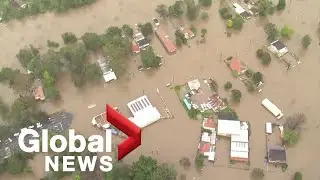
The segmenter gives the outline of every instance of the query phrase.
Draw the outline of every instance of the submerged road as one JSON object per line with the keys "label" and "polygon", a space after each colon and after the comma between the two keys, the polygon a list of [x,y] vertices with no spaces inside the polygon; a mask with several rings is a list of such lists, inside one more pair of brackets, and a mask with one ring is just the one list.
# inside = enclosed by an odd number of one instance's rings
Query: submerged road
{"label": "submerged road", "polygon": [[[39,133],[40,137],[43,129],[48,129],[49,132],[55,132],[59,134],[63,133],[65,130],[69,129],[73,119],[73,115],[70,113],[64,111],[60,111],[49,116],[49,118],[26,128],[35,130]],[[22,151],[21,150],[18,143],[18,134],[21,132],[17,132],[1,142],[0,143],[0,158],[7,158],[14,152]],[[27,146],[30,145],[29,142],[30,139],[34,139],[34,137],[32,136],[29,136],[25,137],[25,143]]]}

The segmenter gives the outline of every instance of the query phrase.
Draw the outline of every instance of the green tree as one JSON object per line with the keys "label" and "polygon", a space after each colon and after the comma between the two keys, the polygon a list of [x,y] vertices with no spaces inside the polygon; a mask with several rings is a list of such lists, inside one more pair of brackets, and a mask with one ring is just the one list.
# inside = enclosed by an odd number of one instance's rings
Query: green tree
{"label": "green tree", "polygon": [[224,109],[218,113],[218,118],[221,119],[237,120],[238,120],[238,116],[236,112],[231,108],[228,106],[228,107]]}
{"label": "green tree", "polygon": [[131,38],[133,37],[133,32],[134,32],[132,28],[129,26],[131,25],[125,24],[122,26],[122,30],[125,35]]}
{"label": "green tree", "polygon": [[77,38],[75,34],[70,32],[65,32],[67,33],[63,33],[61,36],[65,44],[71,44],[76,42],[77,40]]}
{"label": "green tree", "polygon": [[263,82],[263,76],[261,72],[257,72],[255,73],[254,73],[252,77],[253,83],[258,84],[260,81]]}
{"label": "green tree", "polygon": [[141,33],[146,37],[147,37],[153,34],[153,27],[151,23],[149,22],[146,23],[141,26]]}
{"label": "green tree", "polygon": [[286,0],[279,0],[278,4],[277,5],[277,9],[280,10],[284,10],[286,6]]}
{"label": "green tree", "polygon": [[228,21],[227,19],[227,28],[232,28],[233,26],[233,22],[230,18]]}
{"label": "green tree", "polygon": [[106,34],[108,36],[122,36],[122,29],[118,27],[114,26],[111,26],[107,29]]}
{"label": "green tree", "polygon": [[256,56],[259,58],[263,58],[261,57],[265,54],[264,53],[263,49],[259,48],[256,52]]}
{"label": "green tree", "polygon": [[95,64],[87,64],[85,67],[85,77],[87,81],[100,81],[102,76],[102,73],[100,67],[99,67]]}
{"label": "green tree", "polygon": [[264,175],[264,170],[259,168],[254,168],[251,172],[251,177],[255,180],[262,180],[264,178],[265,174]]}
{"label": "green tree", "polygon": [[272,15],[274,13],[275,9],[274,5],[273,5],[272,1],[268,0],[261,0],[260,2],[259,0],[258,7],[259,15],[261,16],[265,16]]}
{"label": "green tree", "polygon": [[115,165],[114,163],[113,169],[109,172],[105,173],[105,180],[131,180],[131,173],[132,171],[131,166],[125,164],[117,163]]}
{"label": "green tree", "polygon": [[27,66],[27,70],[31,71],[34,75],[36,77],[40,77],[42,72],[42,65],[41,60],[39,56],[37,56],[33,57],[28,63]]}
{"label": "green tree", "polygon": [[58,48],[59,47],[59,43],[54,41],[48,40],[47,41],[47,46],[50,48]]}
{"label": "green tree", "polygon": [[32,122],[37,122],[40,120],[35,118],[35,115],[37,111],[37,108],[36,103],[32,97],[26,97],[22,96],[20,97],[14,101],[11,107],[10,115],[10,119],[14,121],[10,121],[14,126],[27,125]]}
{"label": "green tree", "polygon": [[207,21],[209,18],[209,16],[207,12],[203,11],[204,12],[201,12],[200,16],[202,20]]}
{"label": "green tree", "polygon": [[43,77],[44,83],[46,87],[50,87],[54,85],[55,79],[52,75],[51,77],[51,75],[48,71],[44,71],[43,73]]}
{"label": "green tree", "polygon": [[180,38],[176,37],[176,42],[175,40],[177,47],[182,47],[183,43],[183,40]]}
{"label": "green tree", "polygon": [[185,169],[189,169],[191,165],[191,162],[189,158],[187,157],[183,157],[179,160],[179,164]]}
{"label": "green tree", "polygon": [[212,0],[199,0],[199,4],[205,7],[210,7],[212,4]]}
{"label": "green tree", "polygon": [[296,172],[294,175],[294,180],[302,180],[302,173],[300,172]]}
{"label": "green tree", "polygon": [[58,52],[53,51],[55,50],[49,49],[48,51],[41,56],[41,61],[42,69],[43,71],[47,71],[54,77],[56,77],[59,72],[61,72],[62,68],[64,67],[64,63],[66,63],[67,62],[63,62],[63,58],[62,53]]}
{"label": "green tree", "polygon": [[154,158],[144,156],[142,155],[137,162],[134,162],[132,166],[132,180],[150,180],[150,178],[156,171],[158,167],[158,165],[157,160],[153,159]]}
{"label": "green tree", "polygon": [[220,9],[219,8],[219,13],[222,18],[225,19],[231,19],[232,17],[232,15],[230,11],[231,11],[230,8],[225,7]]}
{"label": "green tree", "polygon": [[305,35],[301,40],[301,45],[302,43],[303,48],[306,48],[304,49],[308,48],[312,41],[311,37],[309,35]]}
{"label": "green tree", "polygon": [[[175,30],[177,31],[175,33],[176,39],[180,39],[182,43],[181,46],[183,44],[187,44],[187,39],[186,39],[184,34],[182,34],[184,33],[179,30]],[[179,41],[178,43],[180,43]],[[179,44],[178,46],[180,46]]]}
{"label": "green tree", "polygon": [[277,29],[276,25],[272,23],[269,23],[264,26],[264,30],[267,35],[267,39],[269,42],[273,42],[274,41],[278,38],[280,34],[278,29]]}
{"label": "green tree", "polygon": [[102,46],[103,45],[99,35],[95,33],[86,32],[81,38],[83,41],[83,42],[88,50],[95,51],[99,50]]}
{"label": "green tree", "polygon": [[196,157],[195,162],[196,168],[199,170],[203,168],[204,166],[204,162],[205,156],[202,154],[198,154]]}
{"label": "green tree", "polygon": [[202,30],[201,28],[201,35],[204,37],[207,33],[207,29],[203,28]]}
{"label": "green tree", "polygon": [[240,102],[242,95],[241,91],[237,90],[238,89],[233,89],[231,92],[231,100],[235,102]]}
{"label": "green tree", "polygon": [[194,0],[184,0],[186,5],[187,15],[188,19],[192,21],[197,19],[199,14],[199,6],[197,6]]}
{"label": "green tree", "polygon": [[288,143],[289,145],[293,145],[297,144],[297,143],[299,139],[299,135],[297,131],[292,130],[288,130],[284,132],[284,141]]}
{"label": "green tree", "polygon": [[59,100],[61,98],[59,90],[51,86],[49,87],[45,87],[44,91],[45,91],[46,98],[54,100]]}
{"label": "green tree", "polygon": [[271,60],[271,54],[270,56],[269,52],[264,52],[262,58],[261,56],[261,61],[263,65],[268,66],[270,64]]}
{"label": "green tree", "polygon": [[148,47],[147,49],[141,52],[141,59],[142,63],[145,68],[154,68],[159,67],[161,62],[161,58],[157,56],[154,52],[153,48],[152,47]]}
{"label": "green tree", "polygon": [[28,165],[27,160],[32,158],[33,156],[31,154],[27,153],[22,153],[18,152],[13,154],[9,157],[7,166],[8,170],[9,173],[14,174],[18,174],[24,172],[26,172],[28,169]]}
{"label": "green tree", "polygon": [[158,165],[158,166],[156,170],[151,177],[151,179],[156,180],[176,180],[177,174],[176,170],[174,169],[172,165],[169,165],[165,163]]}
{"label": "green tree", "polygon": [[224,89],[227,91],[231,89],[232,87],[232,83],[228,81],[224,86]]}
{"label": "green tree", "polygon": [[10,110],[9,106],[5,103],[1,97],[0,98],[0,115],[2,118],[3,119],[8,119],[9,110]]}
{"label": "green tree", "polygon": [[36,49],[33,45],[29,45],[29,46],[19,50],[19,53],[15,56],[17,57],[19,61],[22,66],[22,67],[27,68],[28,63],[36,56],[38,56],[39,52],[38,49]]}
{"label": "green tree", "polygon": [[281,30],[280,32],[281,36],[289,38],[291,38],[291,36],[292,36],[294,32],[292,28],[291,28],[287,25],[285,25]]}
{"label": "green tree", "polygon": [[172,17],[180,18],[183,14],[184,13],[183,6],[181,1],[177,1],[171,6],[169,6],[168,11],[169,15]]}
{"label": "green tree", "polygon": [[169,17],[169,13],[168,8],[166,5],[162,4],[161,4],[157,6],[156,11],[159,15],[161,18],[165,19]]}
{"label": "green tree", "polygon": [[238,30],[242,29],[244,22],[243,18],[240,16],[238,15],[236,16],[232,19],[233,25],[232,27],[237,30]]}

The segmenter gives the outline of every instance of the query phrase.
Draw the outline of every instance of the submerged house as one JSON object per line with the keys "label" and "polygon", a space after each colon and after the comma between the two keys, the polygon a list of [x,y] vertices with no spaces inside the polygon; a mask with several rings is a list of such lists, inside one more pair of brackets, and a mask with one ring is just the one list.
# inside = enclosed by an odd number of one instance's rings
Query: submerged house
{"label": "submerged house", "polygon": [[270,51],[278,57],[282,57],[283,56],[289,52],[287,47],[282,42],[278,40],[277,40],[273,42],[268,47],[268,48]]}
{"label": "submerged house", "polygon": [[268,146],[268,162],[271,163],[278,163],[282,164],[286,163],[286,152],[284,147],[282,146]]}

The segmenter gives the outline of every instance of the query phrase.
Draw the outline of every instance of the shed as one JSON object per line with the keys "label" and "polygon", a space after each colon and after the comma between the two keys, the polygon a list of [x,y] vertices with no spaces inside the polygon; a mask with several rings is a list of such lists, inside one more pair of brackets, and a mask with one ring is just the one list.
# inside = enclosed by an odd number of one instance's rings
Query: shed
{"label": "shed", "polygon": [[266,133],[268,134],[272,134],[272,123],[270,122],[266,122]]}
{"label": "shed", "polygon": [[268,146],[268,162],[273,163],[286,163],[286,152],[284,147],[282,146]]}

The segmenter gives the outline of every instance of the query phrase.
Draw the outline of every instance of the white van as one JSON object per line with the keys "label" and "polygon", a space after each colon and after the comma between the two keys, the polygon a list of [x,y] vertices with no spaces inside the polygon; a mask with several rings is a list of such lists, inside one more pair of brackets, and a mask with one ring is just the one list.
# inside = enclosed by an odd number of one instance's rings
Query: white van
{"label": "white van", "polygon": [[266,98],[262,101],[262,105],[270,111],[278,120],[282,118],[284,114],[283,114],[279,108],[274,105],[271,101]]}

